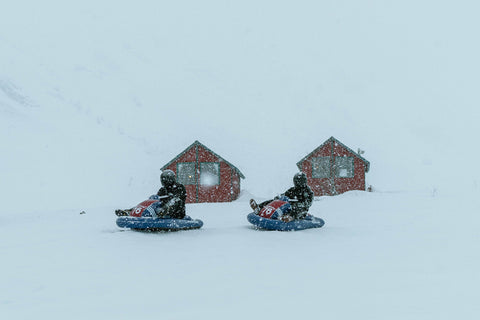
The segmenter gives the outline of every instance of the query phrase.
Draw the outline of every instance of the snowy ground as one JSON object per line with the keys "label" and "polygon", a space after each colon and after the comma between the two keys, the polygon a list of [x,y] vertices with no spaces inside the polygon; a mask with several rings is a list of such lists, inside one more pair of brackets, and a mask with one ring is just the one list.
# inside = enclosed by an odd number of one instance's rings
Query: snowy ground
{"label": "snowy ground", "polygon": [[255,230],[247,223],[248,203],[246,197],[232,203],[187,205],[189,214],[204,221],[204,227],[198,230],[169,233],[143,233],[116,228],[112,207],[85,209],[86,214],[80,215],[78,210],[58,212],[37,212],[19,216],[1,216],[0,221],[0,243],[3,258],[0,282],[0,318],[5,319],[30,319],[34,318],[69,319],[292,319],[477,319],[480,314],[478,303],[479,268],[478,249],[478,224],[479,200],[426,194],[352,192],[336,197],[323,197],[314,202],[311,212],[325,219],[325,228],[295,232],[272,232]]}

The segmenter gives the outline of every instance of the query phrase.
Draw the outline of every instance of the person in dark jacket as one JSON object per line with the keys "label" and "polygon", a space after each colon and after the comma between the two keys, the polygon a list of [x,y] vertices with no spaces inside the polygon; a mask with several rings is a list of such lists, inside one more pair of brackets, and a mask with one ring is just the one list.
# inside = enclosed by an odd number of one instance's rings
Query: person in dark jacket
{"label": "person in dark jacket", "polygon": [[[303,219],[307,215],[308,211],[312,204],[313,198],[313,192],[307,184],[307,177],[305,173],[301,172],[294,175],[293,180],[294,186],[290,188],[283,194],[280,196],[285,196],[289,198],[291,206],[291,210],[288,215],[284,215],[282,218],[283,221],[288,222],[292,221],[296,219]],[[258,204],[252,199],[250,202],[250,204],[253,210],[258,213],[265,206],[271,202],[276,199],[271,199]]]}
{"label": "person in dark jacket", "polygon": [[[166,218],[183,219],[186,214],[185,206],[186,196],[186,190],[184,186],[176,181],[175,173],[171,170],[166,170],[161,173],[160,179],[162,186],[158,191],[156,195],[152,195],[149,199],[154,200],[160,200],[152,205],[158,218]],[[114,211],[117,216],[129,216],[134,208],[128,209],[118,209]]]}
{"label": "person in dark jacket", "polygon": [[160,179],[162,186],[158,191],[157,195],[162,204],[157,214],[161,217],[166,217],[178,219],[184,219],[186,212],[185,208],[186,194],[186,190],[184,186],[180,183],[176,182],[176,178],[175,173],[171,170],[166,170],[162,172]]}

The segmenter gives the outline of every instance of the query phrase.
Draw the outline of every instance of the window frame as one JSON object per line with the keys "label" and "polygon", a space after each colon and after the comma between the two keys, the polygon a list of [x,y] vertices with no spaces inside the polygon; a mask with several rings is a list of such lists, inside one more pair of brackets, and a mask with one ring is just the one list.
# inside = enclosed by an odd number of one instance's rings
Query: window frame
{"label": "window frame", "polygon": [[[176,175],[177,179],[176,179],[178,183],[180,183],[183,185],[196,185],[196,166],[195,162],[180,162],[176,164],[177,168],[177,173]],[[188,165],[190,171],[193,166],[193,176],[186,181],[184,181],[182,177],[184,176],[181,171],[180,168],[184,165]]]}
{"label": "window frame", "polygon": [[[319,156],[321,157],[316,157],[312,158],[311,162],[312,168],[312,178],[316,179],[320,179],[331,178],[331,156]],[[324,171],[327,175],[319,175],[318,172],[319,170],[314,168],[317,162],[318,166],[324,169],[327,169]],[[320,162],[326,162],[326,166],[322,166],[321,164],[323,164]]]}
{"label": "window frame", "polygon": [[[216,186],[220,185],[221,181],[220,164],[220,162],[200,162],[199,165],[199,175],[198,184],[201,186]],[[202,184],[202,173],[204,170],[203,168],[202,170],[202,165],[210,165],[212,164],[217,166],[217,175],[216,173],[217,178],[217,182],[214,184]]]}
{"label": "window frame", "polygon": [[[355,164],[354,157],[344,156],[346,157],[335,157],[335,177],[338,178],[354,178],[355,176]],[[347,171],[347,176],[340,176],[340,170],[342,169],[346,169]],[[340,158],[342,162],[344,162],[339,164],[339,160]],[[344,166],[346,165],[348,160],[348,167]]]}

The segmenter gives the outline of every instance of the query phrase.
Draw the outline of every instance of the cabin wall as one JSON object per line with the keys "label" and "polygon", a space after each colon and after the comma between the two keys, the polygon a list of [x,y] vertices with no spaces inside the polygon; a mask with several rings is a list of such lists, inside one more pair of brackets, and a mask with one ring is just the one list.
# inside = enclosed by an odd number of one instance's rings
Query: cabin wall
{"label": "cabin wall", "polygon": [[[185,185],[187,193],[186,203],[220,202],[227,202],[232,201],[238,198],[240,191],[240,176],[225,162],[201,146],[195,146],[177,159],[174,163],[170,164],[167,168],[177,173],[177,163],[186,162],[191,162],[195,163],[195,185]],[[219,184],[213,185],[201,185],[199,180],[200,178],[200,163],[204,162],[219,163],[220,171],[220,179]]]}
{"label": "cabin wall", "polygon": [[335,193],[338,194],[353,190],[365,190],[365,166],[364,162],[355,155],[340,145],[333,143],[334,157],[354,157],[354,177],[348,178],[335,177],[334,181],[335,185]]}
{"label": "cabin wall", "polygon": [[[177,163],[190,162],[195,162],[196,160],[196,153],[195,148],[193,148],[189,150],[173,163],[169,165],[166,169],[167,169],[174,171],[176,175],[177,173]],[[196,186],[194,185],[185,185],[187,195],[186,199],[186,203],[192,203],[196,202]]]}
{"label": "cabin wall", "polygon": [[240,182],[241,178],[239,174],[232,168],[231,169],[231,177],[230,196],[230,201],[234,201],[234,200],[238,199],[241,190],[240,186]]}
{"label": "cabin wall", "polygon": [[[307,174],[308,183],[315,196],[333,195],[342,193],[353,190],[365,190],[365,163],[353,153],[334,141],[331,141],[317,150],[301,163],[301,170]],[[335,174],[336,170],[335,165],[335,157],[353,157],[354,161],[354,176],[350,178],[348,177],[336,177]],[[330,177],[324,178],[313,178],[312,165],[312,159],[319,157],[330,157]]]}
{"label": "cabin wall", "polygon": [[303,161],[301,170],[306,173],[308,182],[308,184],[314,193],[315,196],[331,195],[332,186],[332,182],[331,178],[312,178],[312,158],[323,157],[331,156],[331,144],[327,144],[319,149],[314,153],[307,159]]}

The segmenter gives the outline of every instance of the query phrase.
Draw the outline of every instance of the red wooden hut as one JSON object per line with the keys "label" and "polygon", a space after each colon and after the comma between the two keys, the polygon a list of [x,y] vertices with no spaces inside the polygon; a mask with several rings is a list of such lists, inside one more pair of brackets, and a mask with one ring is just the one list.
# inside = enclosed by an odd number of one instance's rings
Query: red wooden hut
{"label": "red wooden hut", "polygon": [[298,168],[307,174],[308,182],[315,196],[332,195],[337,195],[352,190],[365,190],[366,186],[365,173],[369,171],[370,163],[365,159],[332,136],[321,145],[297,163]]}
{"label": "red wooden hut", "polygon": [[186,203],[211,202],[229,202],[238,198],[240,191],[240,180],[245,178],[240,170],[217,154],[198,141],[196,141],[164,166],[161,170],[171,169],[176,173],[177,181],[181,183],[186,187],[187,195]]}

